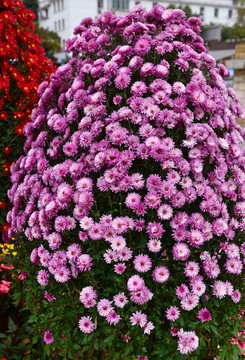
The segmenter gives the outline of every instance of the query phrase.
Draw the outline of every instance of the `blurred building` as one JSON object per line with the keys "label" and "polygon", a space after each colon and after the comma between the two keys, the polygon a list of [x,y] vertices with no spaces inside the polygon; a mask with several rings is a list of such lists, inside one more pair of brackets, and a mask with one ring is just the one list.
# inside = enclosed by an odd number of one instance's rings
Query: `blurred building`
{"label": "blurred building", "polygon": [[[227,68],[231,68],[234,69],[233,82],[233,88],[235,91],[241,103],[245,110],[245,44],[238,44],[240,45],[236,45],[235,52],[235,57],[234,59],[225,61],[224,64]],[[245,126],[245,118],[240,121],[240,123],[244,128]]]}
{"label": "blurred building", "polygon": [[171,0],[167,1],[163,0],[143,0],[139,1],[131,0],[53,0],[38,0],[39,3],[38,18],[40,26],[51,31],[55,31],[59,36],[61,40],[61,46],[64,47],[64,44],[67,39],[73,37],[73,33],[74,27],[78,25],[83,18],[88,17],[94,18],[103,12],[109,10],[119,15],[123,15],[131,10],[135,5],[140,3],[149,10],[157,3],[161,4],[166,7],[173,4],[176,8],[181,7],[189,6],[193,14],[200,16],[200,17],[205,25],[214,24],[227,25],[232,26],[237,22],[239,15],[239,9],[245,8],[245,6],[237,6],[241,2],[238,0]]}

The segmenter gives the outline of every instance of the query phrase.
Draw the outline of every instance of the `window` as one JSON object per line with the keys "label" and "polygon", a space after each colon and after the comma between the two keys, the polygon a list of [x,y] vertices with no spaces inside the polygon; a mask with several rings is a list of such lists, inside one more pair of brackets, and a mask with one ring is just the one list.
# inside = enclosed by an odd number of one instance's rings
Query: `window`
{"label": "window", "polygon": [[219,10],[220,9],[216,8],[214,10],[214,17],[218,17]]}
{"label": "window", "polygon": [[56,2],[55,0],[53,4],[54,8],[54,12],[55,14],[57,10],[56,9]]}
{"label": "window", "polygon": [[59,12],[60,10],[60,2],[61,1],[57,0],[57,6]]}
{"label": "window", "polygon": [[155,2],[153,2],[153,7],[156,5],[158,4]]}
{"label": "window", "polygon": [[58,30],[61,30],[61,23],[59,19],[58,22]]}
{"label": "window", "polygon": [[99,9],[103,8],[103,0],[98,0],[97,3],[98,3],[98,7]]}
{"label": "window", "polygon": [[232,12],[231,8],[228,12],[228,17],[231,18],[232,18]]}
{"label": "window", "polygon": [[48,8],[43,8],[42,10],[41,8],[40,16],[42,20],[47,20],[48,18]]}
{"label": "window", "polygon": [[61,5],[60,3],[61,7],[61,10],[65,9],[64,8],[64,0],[61,0]]}
{"label": "window", "polygon": [[200,10],[200,15],[204,15],[204,7],[201,7]]}
{"label": "window", "polygon": [[54,22],[55,32],[57,32],[57,22],[56,21]]}
{"label": "window", "polygon": [[65,27],[65,19],[62,19],[62,28],[64,31]]}
{"label": "window", "polygon": [[135,1],[135,5],[136,5],[140,4],[140,1]]}
{"label": "window", "polygon": [[129,0],[112,0],[112,9],[115,10],[129,10]]}

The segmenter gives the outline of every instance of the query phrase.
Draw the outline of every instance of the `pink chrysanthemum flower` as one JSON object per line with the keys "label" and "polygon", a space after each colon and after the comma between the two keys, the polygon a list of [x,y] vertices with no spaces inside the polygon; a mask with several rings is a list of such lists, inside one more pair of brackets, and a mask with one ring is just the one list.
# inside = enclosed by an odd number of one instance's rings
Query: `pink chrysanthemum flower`
{"label": "pink chrysanthemum flower", "polygon": [[104,258],[106,263],[109,264],[113,263],[111,262],[113,261],[117,261],[118,257],[118,256],[115,251],[111,250],[113,249],[108,249],[103,255]]}
{"label": "pink chrysanthemum flower", "polygon": [[189,291],[188,287],[184,284],[180,284],[182,285],[176,287],[176,294],[179,299],[181,299],[185,297],[189,292]]}
{"label": "pink chrysanthemum flower", "polygon": [[166,282],[168,279],[170,274],[168,269],[164,266],[159,266],[155,268],[152,274],[153,279],[157,282],[162,283]]}
{"label": "pink chrysanthemum flower", "polygon": [[45,343],[48,345],[52,343],[54,339],[52,335],[49,331],[46,331],[44,334],[43,338]]}
{"label": "pink chrysanthemum flower", "polygon": [[70,271],[67,267],[63,266],[59,267],[56,271],[54,275],[56,281],[59,282],[63,283],[67,282],[70,278]]}
{"label": "pink chrysanthemum flower", "polygon": [[181,299],[181,306],[184,310],[189,311],[190,311],[196,307],[198,305],[199,301],[199,296],[196,295],[191,293],[187,293],[187,295]]}
{"label": "pink chrysanthemum flower", "polygon": [[114,265],[114,269],[115,273],[119,274],[120,275],[126,270],[126,266],[125,263],[118,263]]}
{"label": "pink chrysanthemum flower", "polygon": [[123,249],[118,252],[118,259],[122,261],[129,261],[132,257],[132,249],[131,251],[128,247],[124,247]]}
{"label": "pink chrysanthemum flower", "polygon": [[112,324],[115,325],[121,320],[121,316],[117,314],[114,310],[110,311],[109,313],[106,317],[106,319],[111,326]]}
{"label": "pink chrysanthemum flower", "polygon": [[128,302],[127,298],[124,293],[120,293],[116,295],[115,295],[113,299],[114,301],[115,306],[121,308],[123,308]]}
{"label": "pink chrysanthemum flower", "polygon": [[169,321],[173,321],[173,322],[177,320],[178,319],[180,315],[180,311],[179,311],[178,307],[174,306],[170,306],[166,311],[166,316]]}
{"label": "pink chrysanthemum flower", "polygon": [[206,308],[202,308],[204,309],[199,310],[197,318],[198,317],[201,321],[202,322],[204,322],[212,320],[211,314],[210,313]]}
{"label": "pink chrysanthemum flower", "polygon": [[227,291],[226,289],[226,285],[223,281],[217,280],[219,281],[215,281],[213,287],[213,294],[220,299],[224,297],[225,296]]}
{"label": "pink chrysanthemum flower", "polygon": [[40,270],[37,276],[37,280],[39,284],[43,286],[47,286],[49,281],[49,279],[48,281],[49,276],[48,272],[44,270]]}
{"label": "pink chrysanthemum flower", "polygon": [[125,248],[126,244],[126,240],[122,237],[124,236],[117,236],[113,238],[112,238],[110,242],[111,243],[111,247],[113,250],[118,252]]}
{"label": "pink chrysanthemum flower", "polygon": [[184,271],[186,276],[192,278],[196,276],[199,272],[199,267],[198,263],[197,263],[193,261],[189,261],[189,262],[185,264],[185,269]]}
{"label": "pink chrysanthemum flower", "polygon": [[119,90],[120,88],[120,90],[125,88],[129,85],[130,81],[131,80],[129,75],[125,73],[120,73],[120,75],[119,73],[115,79],[115,85]]}
{"label": "pink chrysanthemum flower", "polygon": [[178,341],[178,350],[179,350],[181,354],[187,354],[192,352],[197,349],[197,348],[199,344],[199,340],[194,331],[192,332],[184,332],[182,328],[178,333],[179,340]]}
{"label": "pink chrysanthemum flower", "polygon": [[232,294],[231,297],[234,303],[238,303],[239,302],[241,298],[241,294],[239,290],[235,290]]}
{"label": "pink chrysanthemum flower", "polygon": [[130,323],[134,326],[136,325],[141,327],[142,328],[146,325],[147,321],[147,315],[144,314],[140,311],[136,311],[134,314],[133,312],[130,318]]}
{"label": "pink chrysanthemum flower", "polygon": [[132,291],[131,296],[132,297],[130,297],[133,302],[139,305],[142,305],[152,299],[153,295],[146,286],[144,286],[139,289],[135,291]]}
{"label": "pink chrysanthemum flower", "polygon": [[228,273],[230,274],[234,274],[239,275],[242,271],[243,265],[241,261],[242,260],[231,258],[229,260],[228,258],[225,264],[225,267]]}
{"label": "pink chrysanthemum flower", "polygon": [[73,194],[73,190],[71,186],[65,183],[63,183],[58,187],[57,194],[57,199],[62,202],[67,202],[71,200]]}
{"label": "pink chrysanthemum flower", "polygon": [[139,254],[141,255],[136,256],[134,260],[134,268],[139,272],[147,272],[151,268],[152,264],[151,260],[148,255],[143,254]]}
{"label": "pink chrysanthemum flower", "polygon": [[71,244],[73,245],[68,246],[66,254],[69,261],[72,262],[76,262],[77,259],[80,255],[82,251],[80,245],[76,243]]}
{"label": "pink chrysanthemum flower", "polygon": [[155,253],[159,252],[162,248],[161,241],[159,240],[154,239],[150,239],[147,244],[147,246],[150,252],[154,252]]}
{"label": "pink chrysanthemum flower", "polygon": [[91,269],[92,265],[92,257],[91,259],[90,255],[86,254],[83,254],[79,256],[77,260],[77,267],[82,271],[89,271]]}
{"label": "pink chrysanthemum flower", "polygon": [[162,205],[158,208],[157,213],[158,217],[162,220],[167,220],[171,219],[171,218],[173,215],[173,210],[171,206],[167,204],[164,204]]}
{"label": "pink chrysanthemum flower", "polygon": [[172,250],[173,252],[173,258],[176,260],[185,261],[190,255],[190,251],[188,245],[184,243],[180,242],[174,245]]}
{"label": "pink chrysanthemum flower", "polygon": [[47,292],[46,290],[45,293],[44,297],[50,302],[57,300],[56,299],[52,294]]}
{"label": "pink chrysanthemum flower", "polygon": [[206,286],[204,282],[200,280],[196,280],[191,286],[192,288],[192,292],[200,297],[200,296],[204,294],[206,290]]}
{"label": "pink chrysanthemum flower", "polygon": [[81,290],[79,298],[80,300],[84,305],[87,308],[95,306],[96,302],[97,294],[95,290],[94,290],[92,286],[88,286],[86,287],[85,287]]}
{"label": "pink chrysanthemum flower", "polygon": [[100,316],[106,317],[110,312],[111,311],[113,310],[112,301],[110,301],[107,299],[103,299],[99,301],[97,305],[97,309],[99,313]]}
{"label": "pink chrysanthemum flower", "polygon": [[134,275],[129,278],[127,283],[127,287],[129,291],[136,291],[141,289],[145,284],[143,278],[138,275]]}
{"label": "pink chrysanthemum flower", "polygon": [[[144,327],[144,334],[148,334],[148,336],[155,327],[151,321],[149,321],[149,323],[148,321]],[[147,357],[143,357],[142,359],[146,359],[147,360]]]}
{"label": "pink chrysanthemum flower", "polygon": [[151,238],[158,239],[160,239],[165,231],[160,223],[156,222],[149,222],[147,228],[147,232]]}
{"label": "pink chrysanthemum flower", "polygon": [[128,194],[125,200],[125,203],[128,208],[133,209],[134,209],[140,204],[141,200],[141,196],[137,193],[131,193],[129,194]]}
{"label": "pink chrysanthemum flower", "polygon": [[136,54],[140,55],[144,55],[149,52],[150,48],[151,48],[151,44],[149,40],[142,37],[143,38],[141,38],[136,42],[135,46],[134,50],[135,49]]}
{"label": "pink chrysanthemum flower", "polygon": [[86,317],[84,316],[80,318],[79,323],[79,328],[81,332],[88,334],[93,332],[95,328],[95,324],[92,322],[92,318],[90,316]]}
{"label": "pink chrysanthemum flower", "polygon": [[113,103],[116,105],[120,104],[120,103],[122,99],[123,98],[119,95],[116,95],[113,99]]}

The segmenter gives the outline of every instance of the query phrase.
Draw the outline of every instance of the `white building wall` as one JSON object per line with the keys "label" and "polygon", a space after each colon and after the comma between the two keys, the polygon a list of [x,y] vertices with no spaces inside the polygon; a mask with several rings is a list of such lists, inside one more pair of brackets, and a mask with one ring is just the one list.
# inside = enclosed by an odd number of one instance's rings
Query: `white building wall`
{"label": "white building wall", "polygon": [[94,18],[98,15],[97,0],[91,0],[87,1],[81,0],[39,0],[39,11],[38,18],[40,26],[51,31],[55,31],[61,39],[61,46],[63,46],[66,39],[74,37],[73,32],[75,27],[79,25],[82,19],[86,17],[90,17]]}
{"label": "white building wall", "polygon": [[237,19],[237,8],[233,4],[233,0],[147,0],[138,1],[134,0],[53,0],[39,0],[39,22],[41,27],[57,32],[61,39],[61,45],[64,46],[64,42],[69,38],[73,37],[73,31],[76,26],[78,26],[82,19],[86,17],[90,17],[95,18],[101,12],[109,10],[114,12],[118,15],[124,15],[138,3],[140,3],[149,10],[157,3],[161,4],[166,7],[172,4],[176,7],[188,5],[191,9],[193,14],[201,15],[202,20],[204,25],[217,24],[233,26]]}
{"label": "white building wall", "polygon": [[[191,9],[193,14],[198,15],[202,18],[203,24],[207,25],[214,24],[218,24],[232,26],[234,25],[237,19],[237,7],[233,5],[233,0],[212,0],[172,0],[168,1],[162,0],[144,0],[140,1],[130,0],[130,10],[139,2],[149,10],[153,7],[153,4],[159,3],[166,7],[173,5],[177,8],[181,6],[182,8],[188,5]],[[215,16],[215,9],[219,10],[217,16]],[[231,14],[228,12],[231,11]]]}

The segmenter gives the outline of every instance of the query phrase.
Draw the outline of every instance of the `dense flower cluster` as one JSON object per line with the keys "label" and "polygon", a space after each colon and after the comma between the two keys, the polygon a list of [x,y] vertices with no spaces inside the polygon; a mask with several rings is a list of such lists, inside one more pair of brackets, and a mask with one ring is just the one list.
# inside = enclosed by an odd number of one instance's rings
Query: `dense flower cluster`
{"label": "dense flower cluster", "polygon": [[55,70],[50,60],[45,57],[44,51],[41,45],[41,40],[38,36],[34,34],[34,27],[33,22],[35,15],[32,11],[25,9],[22,1],[16,0],[5,0],[0,2],[0,131],[1,135],[0,148],[0,184],[1,188],[0,205],[0,211],[2,219],[6,217],[6,198],[5,194],[10,185],[9,179],[10,167],[13,163],[20,155],[22,150],[24,137],[22,136],[24,126],[30,119],[32,109],[38,98],[37,90],[40,83],[45,79]]}
{"label": "dense flower cluster", "polygon": [[[186,320],[193,312],[196,322],[204,326],[214,318],[222,324],[222,319],[215,314],[218,308],[212,306],[224,298],[227,304],[240,302],[245,250],[244,233],[245,227],[245,154],[241,147],[245,132],[237,123],[236,118],[244,116],[233,89],[227,89],[223,78],[229,77],[229,71],[222,65],[216,68],[216,63],[205,48],[199,35],[200,19],[192,18],[185,21],[183,11],[168,9],[158,5],[148,12],[139,5],[126,17],[118,17],[107,11],[95,20],[86,17],[75,30],[75,37],[66,43],[67,51],[73,53],[73,59],[61,66],[52,77],[49,85],[46,81],[39,87],[40,101],[24,131],[27,138],[25,152],[12,167],[12,186],[8,194],[14,206],[6,218],[11,224],[9,237],[18,232],[24,234],[31,247],[30,261],[38,266],[37,281],[44,289],[47,301],[55,301],[56,294],[47,293],[59,283],[73,284],[79,290],[82,316],[78,322],[81,332],[88,334],[105,325],[119,327],[122,336],[128,331],[141,331],[142,336],[154,336],[155,331],[161,334],[161,343],[171,335],[177,336],[176,348],[184,355],[197,349],[199,345],[198,335]],[[53,340],[45,333],[46,342]]]}

